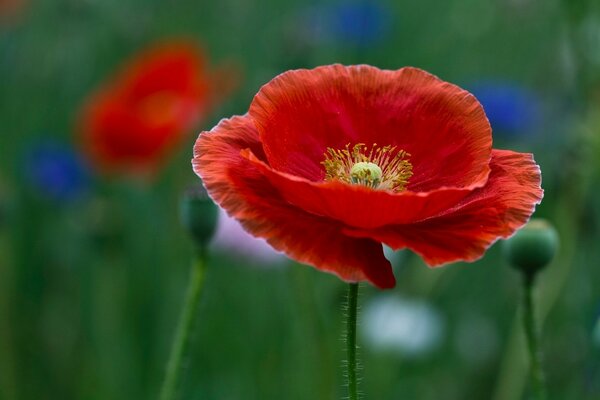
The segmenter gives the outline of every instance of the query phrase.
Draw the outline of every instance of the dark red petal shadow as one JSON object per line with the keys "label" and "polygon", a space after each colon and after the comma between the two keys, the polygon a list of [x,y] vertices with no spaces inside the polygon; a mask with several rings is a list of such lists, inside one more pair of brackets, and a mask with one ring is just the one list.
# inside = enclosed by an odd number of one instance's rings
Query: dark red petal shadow
{"label": "dark red petal shadow", "polygon": [[543,195],[540,171],[531,154],[525,154],[502,150],[493,150],[490,176],[486,186],[476,190],[470,195],[462,200],[460,204],[441,215],[416,224],[390,226],[370,231],[347,229],[345,233],[358,237],[369,237],[384,243],[395,249],[409,248],[422,256],[428,265],[435,266],[459,260],[472,261],[479,259],[490,245],[500,238],[507,238],[527,222]]}
{"label": "dark red petal shadow", "polygon": [[328,147],[341,150],[345,145],[363,142],[368,145],[395,145],[410,153],[414,174],[408,185],[408,190],[422,192],[444,187],[482,187],[489,172],[488,166],[491,152],[491,128],[480,104],[471,94],[424,71],[408,67],[396,71],[382,70],[366,65],[353,66],[331,65],[308,70],[296,70],[283,73],[261,88],[251,104],[249,112],[259,131],[270,166],[276,170],[315,181],[323,180],[324,171],[320,163]]}
{"label": "dark red petal shadow", "polygon": [[337,222],[308,213],[288,203],[254,164],[240,156],[240,150],[248,148],[259,158],[265,158],[254,124],[247,116],[222,120],[212,131],[202,133],[195,144],[193,164],[194,170],[202,179],[211,197],[232,216],[240,221],[246,230],[256,236],[264,238],[276,249],[282,251],[297,261],[312,265],[319,269],[333,273],[348,281],[368,280],[380,288],[394,287],[395,283],[390,264],[384,257],[381,244],[368,238],[352,238],[341,233],[343,226]]}

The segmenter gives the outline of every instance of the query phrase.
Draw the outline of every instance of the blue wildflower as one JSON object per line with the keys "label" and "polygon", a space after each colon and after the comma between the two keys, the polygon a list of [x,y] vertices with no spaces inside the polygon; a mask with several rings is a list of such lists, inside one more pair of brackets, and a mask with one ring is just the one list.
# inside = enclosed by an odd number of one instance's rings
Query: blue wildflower
{"label": "blue wildflower", "polygon": [[366,47],[374,44],[383,39],[390,27],[390,12],[382,3],[375,1],[361,1],[359,2],[343,2],[335,5],[331,11],[331,25],[332,32],[335,38],[342,42]]}
{"label": "blue wildflower", "polygon": [[73,199],[81,195],[86,189],[89,183],[89,173],[80,156],[71,147],[57,142],[46,141],[32,144],[26,151],[24,159],[24,172],[26,181],[31,187],[42,195],[51,199],[60,201]]}
{"label": "blue wildflower", "polygon": [[302,12],[296,23],[296,34],[299,40],[313,44],[332,42],[336,44],[363,47],[372,46],[383,39],[391,26],[390,10],[381,2],[377,1],[357,0],[359,1],[343,1],[328,5],[313,7]]}
{"label": "blue wildflower", "polygon": [[525,134],[531,134],[535,131],[536,126],[539,122],[540,103],[535,93],[526,88],[511,82],[490,80],[488,81],[482,81],[470,87],[471,91],[483,106],[492,126],[494,133],[503,134],[507,136],[515,136]]}

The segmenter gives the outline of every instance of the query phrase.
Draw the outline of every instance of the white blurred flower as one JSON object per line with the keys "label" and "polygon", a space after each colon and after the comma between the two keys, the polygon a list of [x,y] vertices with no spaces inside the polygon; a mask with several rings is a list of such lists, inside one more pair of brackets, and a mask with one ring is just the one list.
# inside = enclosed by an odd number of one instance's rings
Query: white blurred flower
{"label": "white blurred flower", "polygon": [[217,226],[217,230],[210,244],[211,248],[218,251],[226,252],[230,255],[240,258],[244,258],[248,263],[257,265],[272,264],[285,260],[287,258],[281,253],[276,251],[262,239],[254,237],[245,231],[237,220],[228,216],[225,211],[219,208],[219,214]]}
{"label": "white blurred flower", "polygon": [[398,264],[402,262],[404,258],[404,252],[402,251],[395,251],[386,245],[383,245],[383,249],[384,255],[393,265]]}
{"label": "white blurred flower", "polygon": [[383,250],[385,258],[389,260],[394,270],[397,271],[401,269],[405,266],[409,252],[408,250],[404,249],[399,250],[395,251],[386,245],[383,245]]}
{"label": "white blurred flower", "polygon": [[369,346],[378,351],[391,352],[410,357],[418,357],[431,352],[441,344],[444,335],[445,325],[441,315],[431,304],[423,300],[409,299],[387,294],[374,297],[365,305],[362,320],[361,329],[365,339],[365,345]]}

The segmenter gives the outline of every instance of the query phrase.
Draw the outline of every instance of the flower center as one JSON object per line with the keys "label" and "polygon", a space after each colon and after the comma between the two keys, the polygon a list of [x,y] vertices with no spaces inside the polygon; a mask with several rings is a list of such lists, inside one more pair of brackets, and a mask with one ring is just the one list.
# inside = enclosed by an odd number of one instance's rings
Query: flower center
{"label": "flower center", "polygon": [[162,91],[148,95],[139,101],[139,105],[138,105],[141,118],[153,127],[157,127],[171,123],[177,120],[183,106],[183,102],[181,98],[174,93],[167,91]]}
{"label": "flower center", "polygon": [[352,166],[350,171],[350,175],[352,183],[357,184],[361,184],[367,186],[376,188],[379,184],[381,180],[382,174],[382,170],[377,164],[369,162],[358,162]]}
{"label": "flower center", "polygon": [[321,162],[325,169],[325,180],[336,180],[353,184],[359,184],[376,189],[389,190],[395,192],[404,191],[412,174],[412,165],[407,158],[411,156],[405,151],[389,145],[382,147],[373,144],[370,148],[363,143],[358,143],[351,148],[349,143],[342,150],[327,148],[325,155],[325,160]]}

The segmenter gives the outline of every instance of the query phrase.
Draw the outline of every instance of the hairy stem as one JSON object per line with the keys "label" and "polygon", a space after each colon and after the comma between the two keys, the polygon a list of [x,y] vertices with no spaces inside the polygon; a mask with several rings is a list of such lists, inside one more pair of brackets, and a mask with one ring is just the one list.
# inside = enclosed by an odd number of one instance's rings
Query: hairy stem
{"label": "hairy stem", "polygon": [[358,400],[357,381],[356,341],[357,310],[358,296],[358,283],[349,283],[348,292],[346,337],[347,353],[347,368],[348,390],[348,396],[349,400]]}

